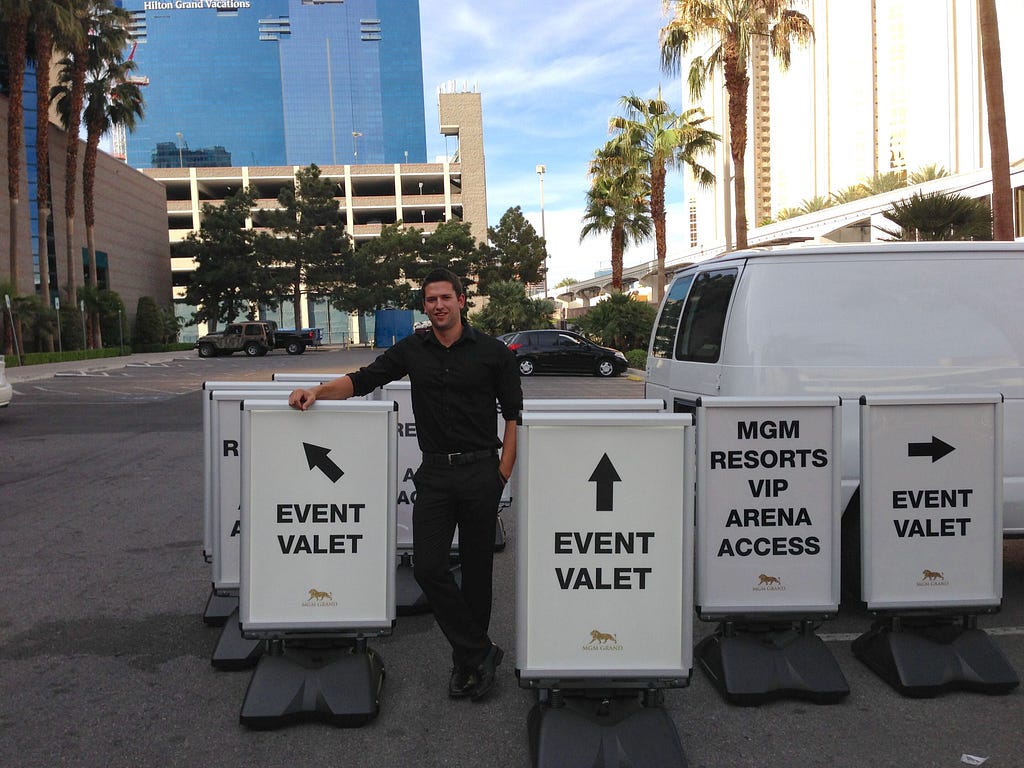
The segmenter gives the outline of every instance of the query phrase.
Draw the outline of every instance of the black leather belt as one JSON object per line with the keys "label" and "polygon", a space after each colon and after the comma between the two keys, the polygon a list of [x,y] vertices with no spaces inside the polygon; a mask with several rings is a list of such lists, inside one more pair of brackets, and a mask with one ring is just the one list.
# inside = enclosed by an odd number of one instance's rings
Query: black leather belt
{"label": "black leather belt", "polygon": [[424,464],[444,466],[452,466],[467,465],[486,458],[496,457],[498,453],[496,449],[489,449],[480,451],[444,454],[425,453],[421,456]]}

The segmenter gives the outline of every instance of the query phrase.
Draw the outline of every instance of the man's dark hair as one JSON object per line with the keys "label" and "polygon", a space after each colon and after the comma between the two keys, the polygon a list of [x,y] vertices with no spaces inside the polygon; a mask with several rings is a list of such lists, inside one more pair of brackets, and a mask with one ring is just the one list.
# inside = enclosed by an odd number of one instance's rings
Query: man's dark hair
{"label": "man's dark hair", "polygon": [[421,289],[425,294],[425,289],[429,284],[437,282],[446,282],[450,283],[457,297],[464,295],[464,289],[461,281],[459,277],[448,269],[440,268],[435,268],[428,273],[421,285]]}

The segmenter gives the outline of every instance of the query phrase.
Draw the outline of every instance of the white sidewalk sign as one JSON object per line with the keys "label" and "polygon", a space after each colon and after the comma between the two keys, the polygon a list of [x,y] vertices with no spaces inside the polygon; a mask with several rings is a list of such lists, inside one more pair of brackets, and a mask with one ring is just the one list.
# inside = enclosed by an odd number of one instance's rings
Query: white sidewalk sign
{"label": "white sidewalk sign", "polygon": [[692,420],[689,415],[660,413],[522,413],[515,476],[518,490],[517,543],[517,667],[521,680],[667,680],[682,684],[692,670],[692,507],[693,451]]}
{"label": "white sidewalk sign", "polygon": [[1003,402],[1001,394],[861,398],[861,422],[862,596],[871,610],[998,607],[1002,598]]}
{"label": "white sidewalk sign", "polygon": [[242,467],[240,622],[244,635],[273,637],[295,632],[338,634],[389,633],[395,619],[395,485],[397,413],[393,402],[345,401],[318,401],[303,413],[278,400],[247,400],[243,401],[242,442],[246,446]]}
{"label": "white sidewalk sign", "polygon": [[[279,383],[264,381],[238,381],[217,380],[203,382],[202,414],[203,434],[203,556],[209,562],[213,562],[215,542],[215,512],[214,507],[217,496],[217,489],[214,484],[214,464],[225,449],[224,445],[213,443],[212,394],[217,391],[229,390],[240,391],[277,391],[288,392],[300,385],[292,383]],[[315,379],[303,379],[304,384],[316,383]]]}
{"label": "white sidewalk sign", "polygon": [[701,619],[773,615],[795,616],[837,612],[840,598],[839,520],[841,477],[841,406],[839,398],[722,398],[701,398],[697,405],[697,604]]}

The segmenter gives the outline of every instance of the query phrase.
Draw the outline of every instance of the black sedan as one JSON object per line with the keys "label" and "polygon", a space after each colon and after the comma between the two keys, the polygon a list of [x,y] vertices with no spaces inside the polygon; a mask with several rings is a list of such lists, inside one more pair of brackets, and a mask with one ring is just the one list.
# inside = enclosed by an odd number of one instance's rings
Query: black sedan
{"label": "black sedan", "polygon": [[556,330],[531,330],[508,334],[504,334],[501,338],[516,355],[520,372],[524,377],[537,373],[561,373],[592,374],[607,377],[618,375],[627,369],[627,360],[621,352],[595,344],[573,332]]}

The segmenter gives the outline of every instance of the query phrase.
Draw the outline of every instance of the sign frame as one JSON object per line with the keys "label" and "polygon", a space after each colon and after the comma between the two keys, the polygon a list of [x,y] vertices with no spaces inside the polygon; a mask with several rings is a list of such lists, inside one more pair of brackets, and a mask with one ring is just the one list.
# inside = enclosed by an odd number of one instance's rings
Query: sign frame
{"label": "sign frame", "polygon": [[[357,400],[317,401],[305,412],[297,411],[280,400],[261,400],[257,394],[241,403],[243,444],[249,446],[242,468],[239,618],[243,637],[258,639],[283,639],[289,637],[365,637],[391,634],[396,616],[395,560],[396,556],[395,501],[397,451],[397,410],[394,402]],[[311,439],[322,440],[328,429],[344,423],[347,415],[351,424],[383,431],[383,435],[369,436],[375,444],[385,450],[382,487],[372,489],[373,497],[381,509],[363,513],[384,550],[371,558],[379,567],[379,577],[384,583],[374,590],[367,589],[365,573],[341,573],[337,577],[353,580],[347,588],[356,594],[365,615],[353,617],[338,615],[347,606],[320,604],[315,615],[280,619],[271,615],[278,606],[267,606],[271,601],[259,592],[252,566],[267,567],[263,528],[270,525],[262,520],[254,526],[254,506],[263,502],[258,495],[270,474],[254,465],[265,459],[254,447],[253,438],[264,431],[258,420],[309,419],[302,427]],[[336,442],[331,449],[347,456],[343,461],[357,463],[358,472],[349,471],[360,483],[373,474],[373,464],[358,464],[372,460],[372,452],[354,442],[351,446],[338,446]],[[323,583],[324,560],[317,569],[317,584]],[[285,581],[288,576],[279,568],[273,579]],[[359,518],[343,517],[341,523],[361,522]],[[309,603],[318,600],[315,588],[310,591]],[[314,521],[338,524],[332,509],[331,521]],[[337,482],[324,470],[328,482]],[[330,601],[339,604],[345,601],[331,597]],[[258,524],[260,535],[253,533]],[[262,507],[256,514],[266,514]]]}
{"label": "sign frame", "polygon": [[[840,534],[842,465],[842,399],[837,396],[752,397],[701,397],[696,402],[697,441],[696,552],[695,600],[701,621],[749,620],[801,620],[808,617],[828,618],[838,613],[841,596]],[[803,578],[797,584],[812,583],[813,587],[802,586],[803,593],[794,600],[792,594],[768,600],[759,600],[774,587],[788,587],[785,570],[751,565],[754,581],[733,584],[733,595],[722,596],[724,581],[719,573],[712,577],[708,554],[712,545],[707,539],[721,533],[721,525],[713,524],[707,511],[719,489],[712,477],[711,452],[719,442],[707,423],[715,419],[711,412],[734,413],[743,410],[758,414],[790,411],[797,418],[799,411],[824,411],[819,420],[829,425],[822,441],[829,452],[827,468],[815,466],[822,478],[812,478],[820,506],[817,524],[812,515],[806,515],[814,531],[824,532],[815,545],[827,549],[820,565],[805,565],[795,572]],[[788,493],[795,469],[785,473],[764,467],[748,467],[755,478],[746,476],[747,466],[742,466],[738,478],[747,480],[751,494],[757,482],[786,483],[785,489],[775,493]],[[827,572],[812,580],[814,566]],[[763,558],[780,558],[781,554],[758,555]],[[758,591],[758,599],[748,596],[753,589]],[[804,519],[799,511],[794,518],[798,523]],[[761,436],[764,441],[777,439]],[[757,527],[756,532],[768,529]]]}
{"label": "sign frame", "polygon": [[[516,477],[518,490],[516,580],[517,676],[524,687],[683,687],[692,673],[693,519],[694,436],[691,415],[666,413],[523,412],[518,423]],[[581,594],[577,612],[560,611],[561,632],[571,618],[584,631],[558,648],[545,648],[540,634],[530,626],[550,625],[553,616],[544,617],[540,596],[558,587],[542,582],[542,560],[554,566],[555,554],[534,554],[535,537],[546,536],[554,524],[573,526],[594,513],[582,497],[573,511],[562,500],[572,489],[553,490],[559,478],[543,476],[554,472],[550,455],[574,454],[560,445],[564,440],[592,446],[599,467],[617,447],[620,464],[637,488],[617,491],[622,502],[616,520],[625,528],[647,525],[656,518],[667,534],[655,544],[658,559],[648,559],[651,569],[632,568],[633,572],[664,567],[670,579],[664,595],[644,595],[644,602],[655,601],[659,607],[647,606],[643,618],[653,623],[672,612],[665,609],[678,605],[679,614],[666,619],[673,629],[662,633],[644,629],[644,642],[653,647],[630,654],[629,641],[591,627],[594,622],[607,624],[608,610],[597,605],[597,595],[618,591],[618,569],[614,569],[617,589],[601,593],[600,574],[597,588]],[[624,531],[595,533],[589,556],[581,550],[572,557],[575,563],[629,564],[620,554],[598,553],[598,536],[613,537],[648,536],[648,544],[659,531],[639,534]],[[651,461],[643,461],[644,450],[625,451],[621,446],[629,431],[646,438],[644,445],[662,449]],[[681,481],[665,490],[666,504],[652,504],[647,480],[657,479],[664,485],[674,477]],[[596,481],[597,517],[591,524],[599,530],[616,526],[605,515],[613,505],[602,507],[600,480]],[[625,651],[627,655],[582,653],[594,649]],[[646,546],[628,550],[631,558],[650,552]],[[679,462],[660,474],[660,465],[675,459]],[[587,489],[582,496],[595,499],[595,490]],[[568,535],[555,533],[555,542],[564,541]],[[536,595],[538,606],[529,605]],[[587,474],[580,474],[586,486]]]}
{"label": "sign frame", "polygon": [[[1002,603],[1003,482],[1003,394],[993,393],[890,396],[864,396],[860,397],[861,557],[862,568],[861,581],[862,597],[869,611],[877,613],[962,613],[967,609],[983,612],[998,610]],[[950,408],[970,408],[974,411],[988,410],[991,405],[991,473],[978,468],[978,477],[985,475],[992,481],[989,498],[992,506],[991,529],[991,578],[987,589],[979,584],[975,595],[957,598],[937,589],[914,590],[914,595],[881,594],[881,585],[875,583],[876,539],[875,516],[892,510],[896,492],[890,489],[889,504],[884,502],[885,481],[875,463],[882,458],[882,446],[875,446],[876,425],[874,419],[884,411],[889,413],[888,423],[878,431],[899,428],[899,418],[912,420]],[[951,451],[929,461],[926,445],[907,442],[904,456],[914,470],[925,475],[931,474],[931,468],[944,475],[944,481],[955,482],[967,471],[955,464],[936,465]],[[912,437],[919,440],[936,439],[935,433],[945,430],[946,436],[953,428],[947,424],[934,427],[917,428]],[[937,565],[928,567],[932,573],[922,575],[921,583],[932,587],[945,585],[937,581],[949,568]],[[979,541],[973,559],[961,554],[953,560],[970,561],[972,573],[977,575],[983,542]],[[931,520],[927,519],[929,532],[921,534],[929,541],[947,537],[931,531]],[[981,429],[981,420],[974,418],[969,428]],[[973,447],[978,448],[988,435],[979,435]],[[909,507],[905,512],[908,523],[915,510]],[[938,452],[956,448],[938,438],[946,446]],[[962,491],[953,491],[962,499],[970,498]],[[895,443],[901,449],[907,434]],[[976,486],[970,490],[970,496],[979,491]],[[987,506],[984,499],[978,504]],[[880,563],[886,558],[878,557]]]}

